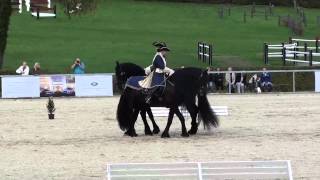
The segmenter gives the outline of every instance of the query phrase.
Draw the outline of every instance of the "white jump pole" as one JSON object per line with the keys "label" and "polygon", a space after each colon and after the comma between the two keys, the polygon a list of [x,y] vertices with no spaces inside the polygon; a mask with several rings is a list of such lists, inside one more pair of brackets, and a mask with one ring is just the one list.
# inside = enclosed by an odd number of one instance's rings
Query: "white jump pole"
{"label": "white jump pole", "polygon": [[22,0],[19,0],[19,12],[21,15],[22,11]]}
{"label": "white jump pole", "polygon": [[51,0],[48,0],[48,8],[52,7],[51,6]]}
{"label": "white jump pole", "polygon": [[30,0],[25,0],[25,2],[26,8],[29,13],[30,10]]}

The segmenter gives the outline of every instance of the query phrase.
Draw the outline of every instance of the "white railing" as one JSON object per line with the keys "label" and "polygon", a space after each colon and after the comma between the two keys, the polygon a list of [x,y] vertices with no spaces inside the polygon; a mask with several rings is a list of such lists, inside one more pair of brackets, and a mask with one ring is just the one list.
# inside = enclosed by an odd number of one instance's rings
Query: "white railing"
{"label": "white railing", "polygon": [[[299,73],[307,73],[305,72],[314,73],[320,71],[320,69],[310,69],[308,70],[267,70],[267,72],[274,73],[291,73],[292,75],[292,92],[296,92],[296,74]],[[207,73],[212,74],[222,73],[224,74],[231,73],[235,73],[252,74],[260,74],[266,71],[258,70],[244,70],[242,71],[210,71]],[[229,90],[231,89],[229,86]],[[231,93],[230,90],[229,93]]]}
{"label": "white railing", "polygon": [[[155,117],[168,117],[169,111],[169,109],[164,107],[151,107],[152,112]],[[228,108],[227,106],[211,106],[211,108],[216,115],[219,116],[227,116],[229,115]],[[180,112],[181,112],[184,117],[190,117],[190,115],[188,111],[186,109],[179,107]]]}
{"label": "white railing", "polygon": [[166,179],[195,179],[199,180],[206,179],[266,179],[282,179],[293,180],[291,165],[290,160],[277,160],[273,161],[226,161],[204,162],[169,163],[132,163],[110,164],[107,165],[107,171],[106,176],[107,180],[114,180],[155,179],[159,180]]}
{"label": "white railing", "polygon": [[[290,62],[308,63],[311,65],[313,64],[309,62],[310,61],[312,62],[313,61],[312,57],[316,56],[320,56],[320,40],[318,39],[311,40],[309,39],[295,39],[290,37],[289,39],[289,43],[274,44],[270,44],[264,43],[264,62],[265,64],[269,64],[269,58],[282,58],[284,65],[287,58],[292,58],[295,60]],[[303,53],[304,59],[305,60],[297,60],[296,58],[302,55]],[[310,57],[308,62],[307,57]],[[314,64],[318,64],[316,61]],[[287,50],[291,50],[292,51],[287,51]]]}

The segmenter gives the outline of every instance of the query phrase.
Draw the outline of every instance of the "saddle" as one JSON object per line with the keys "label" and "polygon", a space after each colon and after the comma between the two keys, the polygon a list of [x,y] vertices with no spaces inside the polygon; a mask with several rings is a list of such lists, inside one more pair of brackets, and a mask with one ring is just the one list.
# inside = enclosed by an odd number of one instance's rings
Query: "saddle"
{"label": "saddle", "polygon": [[156,97],[160,100],[162,96],[166,86],[166,81],[162,82],[159,84],[151,86],[152,78],[151,80],[152,76],[146,76],[148,77],[142,76],[134,76],[132,77],[131,77],[127,80],[125,88],[126,87],[127,87],[140,91],[145,95],[146,95],[146,102],[149,103],[150,103],[152,97]]}

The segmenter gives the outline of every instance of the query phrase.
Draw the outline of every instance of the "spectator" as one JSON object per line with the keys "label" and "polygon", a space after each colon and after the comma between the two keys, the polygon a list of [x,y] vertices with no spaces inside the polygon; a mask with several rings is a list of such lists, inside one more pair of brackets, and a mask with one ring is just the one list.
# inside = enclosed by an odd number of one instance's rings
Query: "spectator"
{"label": "spectator", "polygon": [[80,62],[82,61],[78,58],[77,57],[74,63],[71,67],[71,70],[72,68],[74,74],[84,74],[85,72],[85,66],[83,62]]}
{"label": "spectator", "polygon": [[37,61],[34,65],[34,66],[32,70],[32,75],[38,75],[42,74],[41,70],[40,65]]}
{"label": "spectator", "polygon": [[220,68],[218,68],[217,67],[216,72],[214,75],[214,81],[216,89],[216,91],[222,91],[223,89],[224,76],[223,73],[220,73]]}
{"label": "spectator", "polygon": [[212,67],[207,67],[208,71],[208,88],[209,92],[213,92],[214,88],[214,74],[212,73],[213,69]]}
{"label": "spectator", "polygon": [[248,83],[249,89],[251,92],[261,93],[260,84],[260,80],[257,74],[255,74],[249,79]]}
{"label": "spectator", "polygon": [[26,62],[24,60],[22,64],[16,71],[16,73],[22,75],[29,75],[29,68]]}
{"label": "spectator", "polygon": [[236,74],[235,83],[237,91],[237,93],[244,93],[244,84],[243,82],[244,78],[242,73],[238,73]]}
{"label": "spectator", "polygon": [[260,78],[261,88],[263,92],[271,92],[273,87],[271,80],[271,74],[265,70],[267,69],[265,68],[263,68],[263,72],[260,76]]}
{"label": "spectator", "polygon": [[229,94],[230,93],[234,92],[235,78],[235,74],[236,73],[232,72],[232,67],[230,67],[229,66],[228,71],[225,76],[226,84]]}

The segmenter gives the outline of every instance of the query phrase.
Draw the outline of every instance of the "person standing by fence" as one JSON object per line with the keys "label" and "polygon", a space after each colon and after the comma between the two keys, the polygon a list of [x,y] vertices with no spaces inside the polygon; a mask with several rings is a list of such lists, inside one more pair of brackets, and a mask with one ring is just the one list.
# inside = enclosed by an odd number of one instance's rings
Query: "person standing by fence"
{"label": "person standing by fence", "polygon": [[29,75],[29,68],[26,62],[27,61],[23,61],[22,65],[16,70],[16,73],[20,75]]}
{"label": "person standing by fence", "polygon": [[76,58],[75,62],[74,63],[71,67],[71,70],[72,68],[74,74],[84,74],[85,72],[85,66],[83,62],[81,62],[80,58]]}
{"label": "person standing by fence", "polygon": [[244,78],[242,73],[238,73],[236,74],[235,83],[237,91],[237,93],[244,93]]}
{"label": "person standing by fence", "polygon": [[263,72],[260,76],[261,87],[263,92],[271,92],[273,87],[273,85],[271,81],[271,74],[265,70],[267,69],[265,68],[261,69],[263,70]]}
{"label": "person standing by fence", "polygon": [[41,70],[40,65],[37,61],[34,65],[34,66],[32,70],[32,75],[38,75],[42,74]]}
{"label": "person standing by fence", "polygon": [[213,72],[213,68],[211,67],[207,67],[208,71],[208,84],[207,84],[209,92],[214,92],[214,88],[215,90],[214,85],[215,87],[214,82],[214,78],[215,78],[213,73],[211,72]]}
{"label": "person standing by fence", "polygon": [[235,74],[232,70],[232,67],[230,67],[229,66],[228,71],[225,76],[226,84],[228,91],[228,93],[230,93],[234,92],[235,78]]}
{"label": "person standing by fence", "polygon": [[218,68],[217,67],[216,72],[214,75],[214,81],[216,89],[216,91],[220,92],[221,91],[224,89],[223,86],[224,81],[224,77],[223,73],[220,73],[220,68]]}

